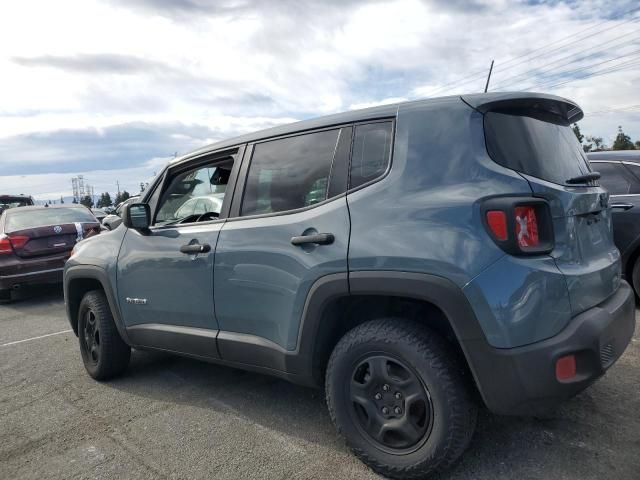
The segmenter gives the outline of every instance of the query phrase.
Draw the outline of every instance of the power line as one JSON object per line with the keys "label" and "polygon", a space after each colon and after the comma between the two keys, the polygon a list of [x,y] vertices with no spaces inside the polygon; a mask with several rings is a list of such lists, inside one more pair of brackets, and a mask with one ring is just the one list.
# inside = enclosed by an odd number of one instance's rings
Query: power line
{"label": "power line", "polygon": [[570,61],[561,66],[562,67],[594,57],[611,49],[623,47],[627,45],[635,43],[638,40],[640,40],[640,36],[631,39],[614,45],[606,49],[602,49],[603,46],[615,41],[619,40],[630,35],[637,34],[637,31],[634,30],[618,37],[616,37],[606,42],[594,46],[577,53],[568,55],[549,63],[543,68],[538,69],[534,68],[507,78],[498,83],[494,90],[503,89],[519,82],[513,82],[507,83],[508,81],[513,79],[535,75],[557,69],[559,67],[546,68],[558,63],[594,49],[598,49],[597,51]]}
{"label": "power line", "polygon": [[[623,22],[598,31],[583,37],[576,38],[576,36],[616,19],[640,10],[640,6],[624,12],[623,12],[608,19],[586,28],[575,33],[544,45],[525,54],[514,57],[502,63],[497,63],[495,70],[501,73],[511,69],[523,63],[551,53],[591,37],[621,26],[628,23],[636,21],[636,18],[632,18]],[[449,90],[454,86],[459,86],[484,77],[486,70],[481,70],[460,79],[437,88],[428,94],[433,95],[437,93],[443,93]],[[565,41],[572,38],[575,40],[560,47],[533,57],[528,59],[525,58],[535,53],[545,50],[549,47]],[[504,67],[519,59],[526,59],[510,66]]]}
{"label": "power line", "polygon": [[640,66],[640,60],[634,59],[629,61],[594,72],[592,72],[586,75],[561,82],[552,85],[544,84],[536,85],[529,88],[534,89],[542,88],[549,89],[569,83],[576,81],[581,80],[619,71],[625,70],[636,66]]}

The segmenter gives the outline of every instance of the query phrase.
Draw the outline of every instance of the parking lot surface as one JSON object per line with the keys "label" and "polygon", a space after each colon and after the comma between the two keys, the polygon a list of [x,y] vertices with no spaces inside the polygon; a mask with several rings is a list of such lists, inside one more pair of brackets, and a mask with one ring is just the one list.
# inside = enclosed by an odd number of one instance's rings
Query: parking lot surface
{"label": "parking lot surface", "polygon": [[[23,292],[21,301],[0,307],[0,479],[144,478],[347,479],[354,480],[378,477],[351,455],[331,426],[321,393],[269,377],[161,354],[134,352],[129,369],[121,379],[98,384],[84,372],[74,334],[69,329],[59,288],[48,287]],[[543,419],[498,417],[482,411],[472,445],[459,463],[442,479],[640,479],[640,337],[638,331],[626,354],[597,384]]]}

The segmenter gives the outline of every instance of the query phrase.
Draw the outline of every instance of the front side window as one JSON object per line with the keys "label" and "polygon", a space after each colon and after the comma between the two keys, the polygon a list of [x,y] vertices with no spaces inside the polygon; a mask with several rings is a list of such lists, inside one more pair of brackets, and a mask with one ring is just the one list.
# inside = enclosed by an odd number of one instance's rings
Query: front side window
{"label": "front side window", "polygon": [[350,188],[355,188],[377,178],[385,172],[388,166],[390,158],[392,134],[392,122],[382,122],[380,123],[366,124],[356,126],[353,144],[353,150],[350,173]]}
{"label": "front side window", "polygon": [[306,207],[326,200],[330,173],[339,131],[336,129],[263,142],[255,145],[247,177],[241,212],[242,216],[274,213]]}
{"label": "front side window", "polygon": [[213,220],[219,217],[233,165],[233,158],[226,160],[204,165],[179,173],[172,178],[167,188],[163,191],[156,216],[154,225],[164,225]]}

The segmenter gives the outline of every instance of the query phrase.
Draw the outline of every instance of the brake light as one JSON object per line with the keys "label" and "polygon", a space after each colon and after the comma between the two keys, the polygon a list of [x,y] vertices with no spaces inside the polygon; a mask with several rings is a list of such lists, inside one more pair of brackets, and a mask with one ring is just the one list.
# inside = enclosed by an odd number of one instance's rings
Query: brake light
{"label": "brake light", "polygon": [[13,253],[12,247],[8,237],[4,236],[0,236],[0,254],[8,254]]}
{"label": "brake light", "polygon": [[481,207],[483,214],[483,221],[488,232],[496,244],[506,252],[513,255],[535,255],[549,253],[554,249],[554,240],[552,220],[549,204],[543,199],[532,197],[494,197],[484,201]]}
{"label": "brake light", "polygon": [[540,243],[538,232],[538,227],[535,209],[530,206],[520,206],[515,208],[516,233],[518,244],[522,249],[533,247],[538,247]]}
{"label": "brake light", "polygon": [[487,211],[486,215],[487,223],[490,229],[498,240],[504,241],[508,239],[507,226],[507,220],[506,213],[503,211],[497,210]]}
{"label": "brake light", "polygon": [[3,236],[0,240],[0,254],[8,254],[13,253],[13,249],[18,249],[23,248],[30,238],[27,236],[23,236],[18,235],[14,236]]}

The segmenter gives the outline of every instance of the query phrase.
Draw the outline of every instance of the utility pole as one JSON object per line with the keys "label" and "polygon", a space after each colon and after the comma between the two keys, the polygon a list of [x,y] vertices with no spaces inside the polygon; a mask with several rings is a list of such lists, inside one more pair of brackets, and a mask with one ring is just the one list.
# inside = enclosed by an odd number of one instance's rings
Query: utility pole
{"label": "utility pole", "polygon": [[492,60],[491,63],[489,72],[486,83],[484,91],[486,93],[488,90],[488,88],[494,64],[494,60]]}
{"label": "utility pole", "polygon": [[117,186],[117,191],[119,197],[120,195],[120,190],[119,181],[117,180],[116,182]]}

